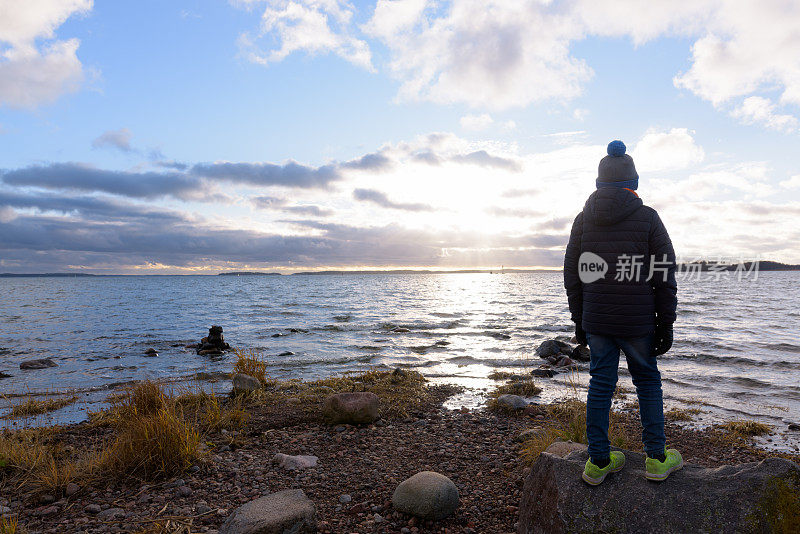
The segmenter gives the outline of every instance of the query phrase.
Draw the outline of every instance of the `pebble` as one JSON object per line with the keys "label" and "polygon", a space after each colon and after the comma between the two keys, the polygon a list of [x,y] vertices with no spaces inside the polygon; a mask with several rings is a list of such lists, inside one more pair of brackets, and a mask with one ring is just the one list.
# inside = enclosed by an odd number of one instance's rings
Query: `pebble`
{"label": "pebble", "polygon": [[43,504],[49,504],[53,503],[56,500],[54,496],[50,494],[45,494],[40,497],[40,502]]}
{"label": "pebble", "polygon": [[98,518],[104,518],[111,519],[125,514],[125,512],[122,508],[114,507],[115,508],[110,508],[100,511],[97,515]]}
{"label": "pebble", "polygon": [[188,497],[192,495],[193,493],[192,489],[185,485],[178,487],[178,492],[179,496],[184,497]]}
{"label": "pebble", "polygon": [[85,507],[85,511],[90,514],[98,514],[102,511],[100,506],[96,504],[90,504]]}
{"label": "pebble", "polygon": [[352,498],[349,494],[342,494],[341,496],[340,494],[339,501],[340,503],[345,504],[351,502]]}
{"label": "pebble", "polygon": [[78,492],[80,488],[77,484],[73,483],[68,483],[65,489],[65,495],[69,497],[73,495]]}

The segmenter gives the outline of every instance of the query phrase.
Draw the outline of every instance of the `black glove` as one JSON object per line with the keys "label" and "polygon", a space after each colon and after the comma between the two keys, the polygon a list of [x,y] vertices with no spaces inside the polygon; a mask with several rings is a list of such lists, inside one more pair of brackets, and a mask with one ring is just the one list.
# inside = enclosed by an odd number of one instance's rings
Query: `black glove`
{"label": "black glove", "polygon": [[673,329],[672,325],[657,325],[655,330],[654,351],[654,356],[659,356],[664,354],[669,351],[673,343]]}
{"label": "black glove", "polygon": [[580,323],[576,323],[575,328],[575,337],[578,344],[583,346],[587,345],[587,340],[586,333],[582,327]]}

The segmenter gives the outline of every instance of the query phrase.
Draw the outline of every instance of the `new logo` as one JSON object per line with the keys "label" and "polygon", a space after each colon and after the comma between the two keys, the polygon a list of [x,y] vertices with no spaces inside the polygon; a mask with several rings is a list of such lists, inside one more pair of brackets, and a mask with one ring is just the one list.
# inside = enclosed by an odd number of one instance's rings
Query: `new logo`
{"label": "new logo", "polygon": [[603,278],[608,271],[608,264],[603,258],[598,255],[591,252],[584,252],[580,255],[578,264],[579,268],[579,278],[583,283],[588,284]]}

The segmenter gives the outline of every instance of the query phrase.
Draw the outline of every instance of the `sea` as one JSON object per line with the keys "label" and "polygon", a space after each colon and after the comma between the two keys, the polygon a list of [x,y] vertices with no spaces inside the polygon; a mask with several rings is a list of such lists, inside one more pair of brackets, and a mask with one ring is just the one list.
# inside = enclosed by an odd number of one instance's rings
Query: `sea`
{"label": "sea", "polygon": [[[546,339],[569,340],[573,332],[560,272],[317,274],[216,276],[129,276],[0,278],[0,371],[12,376],[0,379],[0,416],[24,394],[78,394],[79,403],[42,417],[44,423],[76,422],[101,405],[109,390],[140,378],[193,381],[198,373],[219,377],[230,371],[236,356],[230,352],[219,357],[199,356],[185,345],[199,342],[211,325],[223,326],[225,340],[234,348],[257,351],[267,363],[270,377],[310,379],[353,371],[402,367],[419,371],[433,382],[463,385],[463,392],[450,400],[448,407],[479,407],[495,382],[488,377],[493,370],[524,374],[544,363],[534,351]],[[763,272],[745,277],[698,272],[679,279],[679,304],[673,349],[659,360],[667,406],[701,408],[695,424],[713,424],[732,419],[750,418],[765,421],[779,431],[771,443],[793,449],[800,440],[800,433],[783,432],[789,422],[800,422],[800,272]],[[545,402],[571,395],[584,395],[589,372],[585,367],[575,372],[537,381],[544,391],[535,401]],[[19,370],[20,361],[51,357],[59,366],[40,370]],[[636,399],[623,356],[620,365],[620,384]],[[230,384],[224,379],[207,386],[223,391]],[[144,354],[149,347],[158,351],[154,358]],[[2,426],[24,424],[2,419]]]}

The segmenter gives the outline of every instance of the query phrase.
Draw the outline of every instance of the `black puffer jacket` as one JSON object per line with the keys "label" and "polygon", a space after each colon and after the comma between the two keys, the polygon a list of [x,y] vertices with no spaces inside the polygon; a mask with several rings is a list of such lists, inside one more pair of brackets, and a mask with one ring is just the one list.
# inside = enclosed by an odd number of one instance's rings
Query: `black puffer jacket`
{"label": "black puffer jacket", "polygon": [[[629,190],[613,187],[597,189],[588,199],[582,212],[575,218],[565,256],[564,277],[572,320],[581,323],[585,332],[618,337],[639,337],[653,332],[656,324],[671,325],[676,319],[677,289],[675,277],[675,254],[668,234],[657,212],[644,204],[638,196]],[[587,251],[603,258],[609,267],[603,278],[590,283],[582,283],[579,274],[579,257]],[[641,272],[635,277],[635,269],[625,269],[621,264],[634,264],[641,263]],[[655,271],[649,281],[651,258],[655,258]],[[625,255],[639,259],[627,260]]]}

